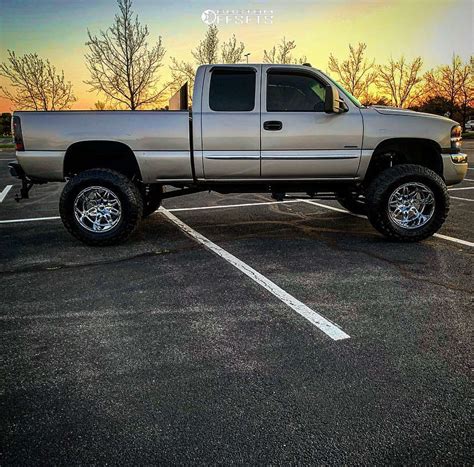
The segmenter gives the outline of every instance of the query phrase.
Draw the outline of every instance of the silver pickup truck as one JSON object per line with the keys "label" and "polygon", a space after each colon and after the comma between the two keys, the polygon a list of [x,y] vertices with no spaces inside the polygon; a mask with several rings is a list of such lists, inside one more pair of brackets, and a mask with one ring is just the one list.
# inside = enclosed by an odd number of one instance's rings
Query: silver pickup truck
{"label": "silver pickup truck", "polygon": [[[389,238],[402,241],[418,241],[436,233],[446,218],[450,204],[446,186],[462,182],[467,170],[467,156],[461,153],[461,128],[456,122],[443,117],[392,108],[364,107],[348,92],[324,73],[309,66],[258,64],[254,65],[206,65],[198,68],[193,92],[192,111],[188,111],[186,102],[176,111],[110,111],[14,112],[13,123],[17,162],[10,166],[11,174],[22,179],[22,197],[27,197],[32,184],[53,181],[67,181],[60,199],[60,215],[67,230],[85,243],[93,245],[113,244],[128,238],[142,218],[154,212],[164,198],[208,190],[224,193],[267,192],[281,200],[287,192],[313,197],[334,197],[350,212],[366,214],[375,228]],[[165,184],[174,188],[165,191]]]}

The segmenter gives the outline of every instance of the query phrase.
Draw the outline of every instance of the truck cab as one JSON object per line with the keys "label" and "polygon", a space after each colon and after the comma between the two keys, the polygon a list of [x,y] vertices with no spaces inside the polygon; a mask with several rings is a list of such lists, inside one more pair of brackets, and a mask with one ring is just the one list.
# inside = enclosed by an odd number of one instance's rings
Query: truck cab
{"label": "truck cab", "polygon": [[201,67],[198,71],[195,88],[203,90],[198,101],[193,103],[193,109],[198,110],[195,130],[201,128],[201,138],[196,139],[194,151],[200,151],[197,159],[201,158],[202,171],[196,176],[209,181],[223,179],[243,180],[256,179],[269,181],[283,179],[308,180],[353,179],[357,177],[362,148],[363,128],[361,112],[357,105],[348,99],[341,98],[341,110],[328,112],[326,105],[326,93],[331,84],[327,78],[316,70],[307,67],[286,65],[264,65],[217,66],[209,65]]}

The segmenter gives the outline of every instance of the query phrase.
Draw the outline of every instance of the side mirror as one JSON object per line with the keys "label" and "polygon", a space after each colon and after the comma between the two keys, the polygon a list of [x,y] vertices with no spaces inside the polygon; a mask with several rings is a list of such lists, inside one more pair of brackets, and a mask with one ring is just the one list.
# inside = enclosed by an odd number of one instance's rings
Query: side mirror
{"label": "side mirror", "polygon": [[340,103],[339,93],[336,87],[331,85],[327,85],[326,88],[324,108],[324,113],[339,113],[342,111]]}

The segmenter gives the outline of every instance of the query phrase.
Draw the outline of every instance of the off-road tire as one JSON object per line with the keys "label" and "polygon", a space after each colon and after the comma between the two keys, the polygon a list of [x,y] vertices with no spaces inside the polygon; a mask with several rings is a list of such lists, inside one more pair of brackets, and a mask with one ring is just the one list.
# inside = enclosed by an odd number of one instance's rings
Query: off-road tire
{"label": "off-road tire", "polygon": [[149,216],[155,212],[159,208],[161,204],[163,191],[163,187],[160,185],[150,185],[147,191],[142,193],[143,203],[143,212],[142,217],[145,218]]}
{"label": "off-road tire", "polygon": [[[143,210],[143,202],[141,194],[135,184],[124,175],[111,169],[91,169],[80,173],[68,181],[61,194],[59,206],[60,215],[65,228],[75,237],[87,245],[98,246],[114,245],[126,241],[135,230],[142,216]],[[74,213],[74,203],[77,196],[80,192],[90,186],[100,186],[109,189],[119,198],[121,205],[121,217],[119,223],[110,230],[105,232],[92,232],[85,229],[77,220]]]}
{"label": "off-road tire", "polygon": [[336,195],[336,199],[340,205],[350,212],[355,214],[362,215],[367,215],[367,206],[365,200],[361,200],[356,193],[340,193]]}
{"label": "off-road tire", "polygon": [[[438,231],[446,219],[449,211],[449,197],[446,185],[441,177],[433,171],[425,167],[412,164],[400,164],[387,169],[378,174],[369,186],[366,192],[367,210],[367,216],[372,225],[381,233],[392,240],[404,242],[415,242],[428,238]],[[435,201],[435,207],[431,219],[425,224],[420,227],[409,229],[399,226],[390,219],[388,207],[388,201],[392,193],[400,186],[410,182],[416,182],[426,185],[433,193]]]}

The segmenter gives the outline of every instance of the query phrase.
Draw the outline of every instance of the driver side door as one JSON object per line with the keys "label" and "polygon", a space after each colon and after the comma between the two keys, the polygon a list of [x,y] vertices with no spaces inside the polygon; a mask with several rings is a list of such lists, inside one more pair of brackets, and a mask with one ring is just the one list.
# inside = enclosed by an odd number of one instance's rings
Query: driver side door
{"label": "driver side door", "polygon": [[349,109],[346,113],[330,114],[324,112],[324,103],[327,83],[311,69],[306,69],[269,65],[262,70],[261,144],[261,177],[267,179],[290,178],[311,179],[351,178],[356,176],[360,160],[363,134],[362,117],[358,108],[348,104]]}

